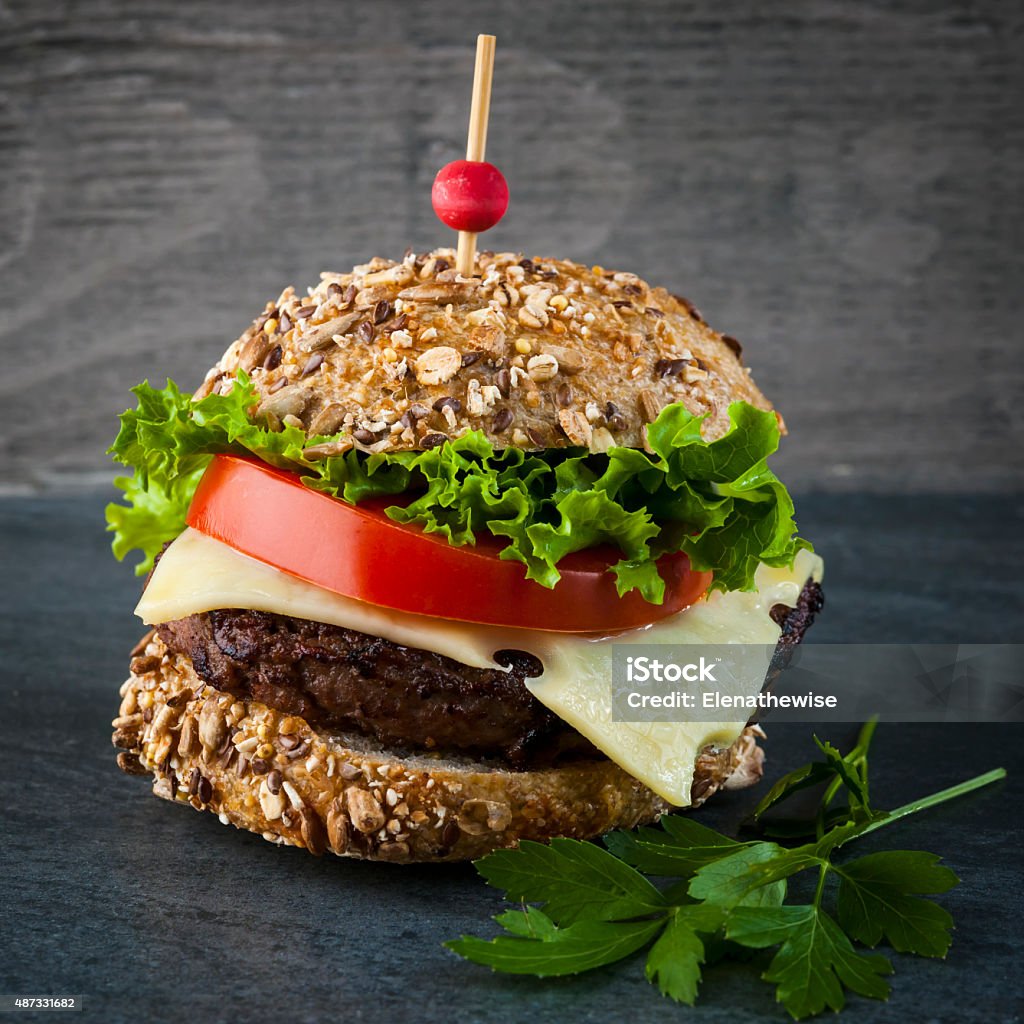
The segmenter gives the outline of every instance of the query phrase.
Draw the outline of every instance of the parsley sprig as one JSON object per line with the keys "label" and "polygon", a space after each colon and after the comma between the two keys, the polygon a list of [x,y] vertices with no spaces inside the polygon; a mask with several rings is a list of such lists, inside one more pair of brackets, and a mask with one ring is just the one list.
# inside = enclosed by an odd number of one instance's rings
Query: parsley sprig
{"label": "parsley sprig", "polygon": [[[927,897],[949,891],[959,880],[933,853],[903,850],[874,853],[838,862],[834,856],[845,845],[905,817],[963,795],[1006,776],[1005,769],[994,770],[891,811],[876,810],[869,802],[868,755],[875,724],[869,721],[847,754],[815,738],[823,757],[782,777],[753,812],[765,835],[812,838],[792,847],[768,838],[746,841],[731,839],[685,816],[665,815],[657,826],[606,835],[604,847],[563,837],[544,844],[524,840],[517,849],[495,851],[475,863],[483,879],[522,905],[494,917],[507,934],[489,940],[468,934],[444,944],[458,955],[501,972],[545,977],[574,974],[614,963],[647,948],[645,975],[667,997],[692,1005],[697,997],[704,962],[730,955],[748,960],[751,950],[776,950],[760,976],[776,986],[776,997],[796,1020],[845,1005],[846,989],[877,1000],[889,997],[892,966],[887,957],[858,949],[884,943],[897,952],[942,958],[950,947],[951,914]],[[824,787],[812,819],[771,824],[767,813],[814,786]],[[809,902],[787,902],[789,882],[807,871],[817,880]],[[846,805],[832,805],[843,791]]]}

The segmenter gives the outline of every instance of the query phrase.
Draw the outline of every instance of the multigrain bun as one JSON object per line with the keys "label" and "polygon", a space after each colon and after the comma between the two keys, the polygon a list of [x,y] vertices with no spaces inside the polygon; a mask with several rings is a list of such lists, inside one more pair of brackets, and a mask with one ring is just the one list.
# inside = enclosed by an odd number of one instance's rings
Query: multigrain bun
{"label": "multigrain bun", "polygon": [[600,452],[611,446],[645,447],[645,427],[667,403],[680,402],[694,414],[709,413],[703,435],[712,440],[728,430],[728,404],[741,399],[766,410],[772,408],[741,364],[739,343],[710,329],[692,304],[630,274],[585,267],[568,261],[484,253],[477,258],[477,276],[467,280],[455,274],[453,251],[444,249],[396,262],[377,258],[347,274],[323,273],[320,285],[304,296],[288,287],[228,349],[197,392],[198,397],[228,387],[239,366],[248,372],[261,399],[256,415],[276,429],[283,422],[304,428],[311,437],[332,436],[332,443],[310,443],[310,457],[333,455],[352,447],[374,452],[428,449],[472,429],[483,431],[495,446],[535,449],[581,446]]}
{"label": "multigrain bun", "polygon": [[[131,675],[121,689],[122,702],[113,737],[120,767],[131,774],[153,774],[155,795],[218,814],[222,822],[255,832],[272,842],[351,857],[398,862],[465,860],[527,839],[546,840],[554,835],[587,838],[654,820],[670,806],[608,759],[588,761],[543,770],[511,771],[494,764],[383,749],[362,735],[316,732],[303,719],[281,713],[257,701],[243,701],[204,685],[187,658],[172,653],[151,633],[133,660]],[[764,756],[756,741],[763,733],[753,725],[727,750],[706,749],[697,759],[692,806],[698,806],[719,788],[740,788],[759,780]]]}
{"label": "multigrain bun", "polygon": [[[631,275],[563,261],[482,252],[470,280],[456,275],[454,252],[445,249],[395,262],[377,258],[347,274],[324,273],[318,287],[299,297],[290,287],[259,316],[210,371],[195,396],[228,392],[240,368],[248,373],[257,397],[251,414],[271,429],[300,428],[307,434],[306,455],[314,460],[348,451],[393,452],[431,448],[478,429],[499,449],[647,447],[646,426],[671,402],[707,417],[702,432],[711,441],[729,429],[728,406],[737,400],[772,409],[741,364],[739,343],[710,329],[690,303]],[[132,774],[152,775],[155,795],[217,813],[221,821],[258,833],[270,841],[345,856],[399,862],[464,860],[529,839],[586,838],[656,820],[669,804],[606,757],[568,761],[552,767],[511,770],[505,762],[385,746],[363,734],[332,732],[258,701],[216,689],[201,678],[187,655],[173,652],[153,632],[136,651],[114,725],[119,767]],[[698,806],[719,788],[741,788],[762,776],[761,730],[752,725],[727,749],[706,748],[697,758],[690,806]],[[208,679],[201,654],[190,652]]]}

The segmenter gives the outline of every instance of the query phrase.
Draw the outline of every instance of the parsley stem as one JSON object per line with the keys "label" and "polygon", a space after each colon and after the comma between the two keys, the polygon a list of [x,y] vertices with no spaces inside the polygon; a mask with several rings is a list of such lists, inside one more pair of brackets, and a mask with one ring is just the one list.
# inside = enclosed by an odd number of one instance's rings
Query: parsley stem
{"label": "parsley stem", "polygon": [[884,817],[869,824],[847,839],[859,838],[877,829],[891,824],[900,819],[945,802],[959,797],[1006,777],[1006,769],[997,768],[956,785],[911,802],[891,811]]}
{"label": "parsley stem", "polygon": [[874,715],[864,723],[859,733],[856,746],[860,751],[860,757],[866,757],[878,723],[878,716]]}
{"label": "parsley stem", "polygon": [[825,882],[830,868],[831,867],[827,859],[820,864],[818,880],[814,898],[814,906],[820,907],[821,905]]}
{"label": "parsley stem", "polygon": [[816,822],[816,835],[818,840],[823,838],[825,831],[825,817],[830,804],[844,783],[842,778],[837,776],[829,785],[824,794],[818,812]]}
{"label": "parsley stem", "polygon": [[[878,722],[878,715],[868,719],[862,726],[859,732],[856,745],[844,758],[856,772],[860,780],[865,799],[867,802],[868,782],[866,766],[868,753]],[[842,777],[838,775],[827,788],[823,796],[816,819],[816,836],[819,841],[823,838],[825,831],[825,818],[830,804],[844,784]]]}

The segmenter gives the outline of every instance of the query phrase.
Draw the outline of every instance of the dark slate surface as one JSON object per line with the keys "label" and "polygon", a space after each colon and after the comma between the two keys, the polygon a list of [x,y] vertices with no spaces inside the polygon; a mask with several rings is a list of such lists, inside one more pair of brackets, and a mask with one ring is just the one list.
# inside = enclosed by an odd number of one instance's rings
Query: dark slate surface
{"label": "dark slate surface", "polygon": [[[0,615],[3,686],[0,696],[0,836],[4,879],[0,891],[0,992],[85,994],[89,1018],[108,1022],[255,1019],[455,1022],[545,1020],[604,1022],[613,1020],[742,1022],[786,1019],[750,966],[710,969],[702,998],[694,1012],[664,1001],[644,982],[639,961],[580,978],[548,982],[495,976],[446,954],[439,942],[467,930],[485,931],[501,900],[466,867],[402,867],[313,858],[299,850],[283,849],[152,797],[144,780],[118,773],[108,738],[129,648],[141,631],[129,613],[138,584],[110,559],[98,525],[100,498],[0,501],[4,609]],[[893,997],[887,1005],[853,998],[844,1021],[1019,1022],[1020,950],[1024,940],[1020,861],[1024,778],[1021,726],[880,728],[874,758],[877,800],[891,807],[1000,764],[1012,771],[1006,782],[864,841],[867,848],[888,844],[939,851],[965,881],[944,900],[957,919],[954,947],[946,963],[897,957]],[[1023,500],[841,498],[810,495],[799,501],[804,529],[828,559],[828,613],[816,628],[817,640],[1020,640]],[[811,727],[796,725],[771,729],[769,778],[809,759]],[[756,800],[756,793],[725,794],[700,812],[700,821],[734,830]],[[828,734],[848,743],[849,729]]]}
{"label": "dark slate surface", "polygon": [[[4,283],[0,428],[3,487],[64,486],[71,475],[106,473],[102,452],[132,384],[170,374],[188,389],[280,288],[368,258],[451,242],[429,209],[429,185],[438,167],[464,150],[474,35],[492,30],[499,40],[488,156],[508,174],[511,211],[486,244],[629,269],[692,298],[715,326],[745,342],[748,362],[794,431],[780,458],[784,478],[806,490],[1011,489],[1024,474],[1020,339],[1024,204],[1019,172],[1024,153],[1024,5],[1004,0],[877,0],[785,3],[582,0],[573,3],[361,2],[354,0],[4,0],[0,7],[0,267]],[[40,431],[40,395],[44,390],[47,428]]]}

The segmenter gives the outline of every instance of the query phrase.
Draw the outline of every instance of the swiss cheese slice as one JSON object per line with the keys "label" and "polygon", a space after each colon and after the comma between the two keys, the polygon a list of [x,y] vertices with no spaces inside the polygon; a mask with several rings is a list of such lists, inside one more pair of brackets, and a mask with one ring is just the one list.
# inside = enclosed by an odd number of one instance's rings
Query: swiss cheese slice
{"label": "swiss cheese slice", "polygon": [[[329,623],[446,656],[471,667],[500,669],[493,656],[498,650],[519,649],[536,655],[544,665],[543,675],[524,682],[535,697],[592,742],[601,752],[677,807],[688,805],[696,758],[705,745],[728,746],[739,736],[747,718],[720,722],[634,723],[612,722],[611,644],[776,644],[781,629],[768,615],[775,603],[795,606],[805,580],[822,576],[822,559],[802,550],[791,569],[758,568],[755,592],[717,593],[678,614],[643,628],[601,637],[465,623],[390,610],[330,592],[260,562],[188,527],[164,552],[135,611],[146,623],[153,625],[220,608],[252,609]],[[758,693],[764,677],[752,672],[749,693]]]}

